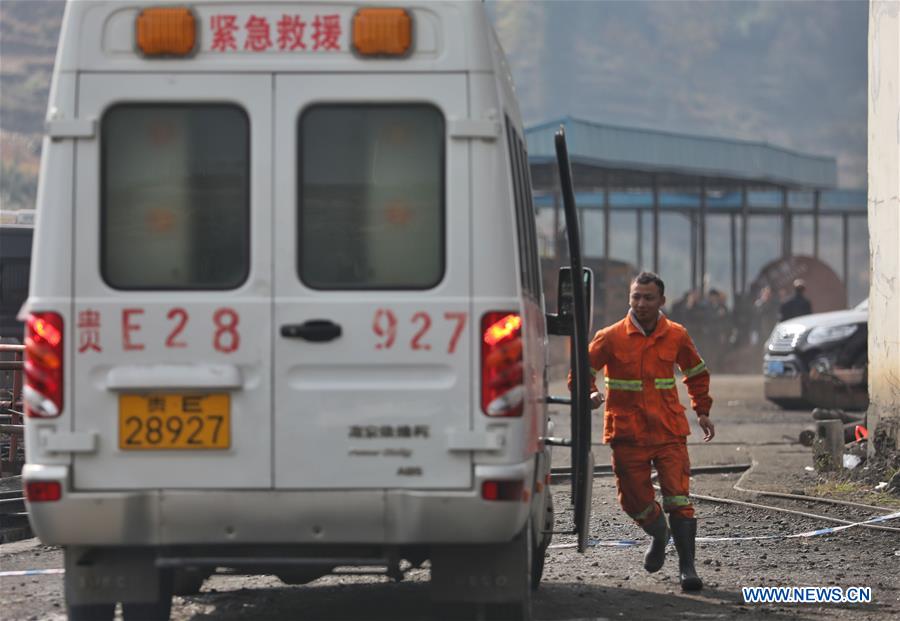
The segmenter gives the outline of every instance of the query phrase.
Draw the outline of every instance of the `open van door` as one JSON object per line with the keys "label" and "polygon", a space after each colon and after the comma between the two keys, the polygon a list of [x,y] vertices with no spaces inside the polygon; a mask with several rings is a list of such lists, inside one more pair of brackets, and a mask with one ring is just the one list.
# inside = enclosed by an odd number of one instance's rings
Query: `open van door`
{"label": "open van door", "polygon": [[555,143],[564,208],[572,278],[573,310],[572,350],[573,354],[573,381],[571,398],[572,418],[571,442],[575,528],[578,540],[578,552],[584,552],[587,547],[590,522],[594,465],[591,444],[590,376],[588,354],[588,312],[589,304],[582,281],[583,267],[580,243],[580,231],[564,128],[560,127],[555,136]]}

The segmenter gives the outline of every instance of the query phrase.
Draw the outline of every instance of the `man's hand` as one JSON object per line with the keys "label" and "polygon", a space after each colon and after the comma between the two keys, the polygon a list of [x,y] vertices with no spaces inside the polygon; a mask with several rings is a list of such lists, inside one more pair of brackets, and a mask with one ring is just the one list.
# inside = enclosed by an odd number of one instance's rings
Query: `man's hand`
{"label": "man's hand", "polygon": [[704,435],[703,442],[709,442],[714,438],[715,434],[715,426],[710,420],[708,415],[698,415],[698,422],[700,426],[704,430]]}
{"label": "man's hand", "polygon": [[603,398],[599,391],[595,391],[590,394],[591,405],[591,409],[597,409],[601,406],[603,402]]}

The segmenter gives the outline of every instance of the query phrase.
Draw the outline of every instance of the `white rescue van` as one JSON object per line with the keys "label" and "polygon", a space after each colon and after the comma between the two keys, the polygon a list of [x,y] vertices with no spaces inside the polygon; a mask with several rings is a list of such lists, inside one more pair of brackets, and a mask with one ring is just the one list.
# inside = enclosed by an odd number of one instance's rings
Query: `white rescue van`
{"label": "white rescue van", "polygon": [[508,68],[481,4],[414,1],[391,7],[358,1],[329,3],[198,0],[180,5],[117,1],[69,1],[64,18],[50,95],[41,171],[27,319],[27,462],[23,474],[32,526],[44,543],[66,546],[66,606],[71,619],[111,619],[119,601],[126,619],[168,618],[172,593],[194,593],[215,568],[276,575],[299,584],[346,566],[379,565],[398,578],[401,558],[416,566],[430,559],[435,599],[501,607],[527,619],[553,525],[547,435],[547,329],[524,136]]}

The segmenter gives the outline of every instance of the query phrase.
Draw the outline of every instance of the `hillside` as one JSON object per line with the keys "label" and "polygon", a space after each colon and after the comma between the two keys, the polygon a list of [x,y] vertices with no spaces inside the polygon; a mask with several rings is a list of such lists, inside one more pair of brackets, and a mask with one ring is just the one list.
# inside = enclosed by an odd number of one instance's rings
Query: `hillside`
{"label": "hillside", "polygon": [[41,137],[55,52],[64,3],[56,1],[44,1],[4,0],[0,5],[0,133],[0,206],[5,209],[33,208],[39,166]]}

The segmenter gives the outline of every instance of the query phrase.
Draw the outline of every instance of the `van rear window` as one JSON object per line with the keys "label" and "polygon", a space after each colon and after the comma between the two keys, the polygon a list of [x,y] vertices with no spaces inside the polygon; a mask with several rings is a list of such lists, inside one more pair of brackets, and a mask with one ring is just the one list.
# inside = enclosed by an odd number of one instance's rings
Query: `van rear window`
{"label": "van rear window", "polygon": [[225,104],[182,105],[128,104],[113,106],[102,117],[101,212],[101,270],[105,282],[117,289],[232,289],[245,282],[249,269],[249,119],[241,107]]}
{"label": "van rear window", "polygon": [[298,272],[305,285],[317,289],[423,289],[433,287],[444,277],[444,120],[440,111],[431,105],[354,105],[334,104],[309,107],[299,121],[299,200]]}

